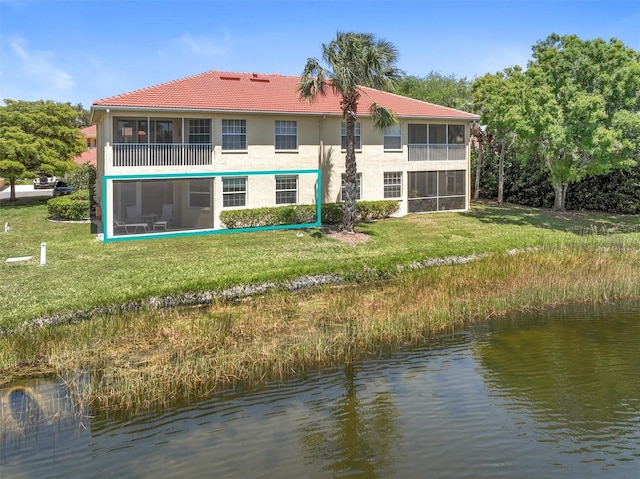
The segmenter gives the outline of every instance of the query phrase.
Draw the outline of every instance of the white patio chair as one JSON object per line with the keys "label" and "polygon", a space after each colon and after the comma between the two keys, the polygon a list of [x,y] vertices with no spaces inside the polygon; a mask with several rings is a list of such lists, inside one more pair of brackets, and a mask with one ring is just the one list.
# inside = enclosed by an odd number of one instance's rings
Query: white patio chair
{"label": "white patio chair", "polygon": [[[125,233],[128,234],[137,233],[139,228],[142,228],[143,232],[149,232],[149,228],[147,222],[125,222],[114,218],[114,223],[115,227],[119,227],[124,229]],[[130,228],[133,231],[129,231]]]}
{"label": "white patio chair", "polygon": [[172,204],[163,204],[162,211],[159,218],[153,223],[153,228],[154,230],[162,228],[162,229],[167,230],[169,227],[170,221],[172,220],[173,206]]}

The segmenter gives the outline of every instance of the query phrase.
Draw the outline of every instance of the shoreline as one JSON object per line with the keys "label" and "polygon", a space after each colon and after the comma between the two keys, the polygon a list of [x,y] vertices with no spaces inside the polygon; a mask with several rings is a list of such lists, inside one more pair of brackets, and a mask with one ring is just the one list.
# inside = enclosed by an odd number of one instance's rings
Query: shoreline
{"label": "shoreline", "polygon": [[[0,339],[5,355],[10,344],[17,356],[14,369],[4,363],[5,378],[52,372],[64,379],[76,396],[78,402],[112,410],[133,411],[167,407],[176,401],[206,397],[216,390],[245,386],[253,387],[269,381],[283,381],[326,366],[348,363],[386,349],[421,343],[437,334],[515,312],[573,303],[598,303],[621,299],[640,300],[640,280],[637,276],[640,259],[640,249],[589,248],[583,247],[535,249],[490,255],[442,267],[407,269],[386,277],[379,272],[367,281],[334,283],[328,282],[315,288],[292,290],[267,290],[232,301],[218,297],[205,306],[131,311],[115,315],[104,315],[86,321],[39,329]],[[80,371],[91,378],[89,388],[74,379]]]}

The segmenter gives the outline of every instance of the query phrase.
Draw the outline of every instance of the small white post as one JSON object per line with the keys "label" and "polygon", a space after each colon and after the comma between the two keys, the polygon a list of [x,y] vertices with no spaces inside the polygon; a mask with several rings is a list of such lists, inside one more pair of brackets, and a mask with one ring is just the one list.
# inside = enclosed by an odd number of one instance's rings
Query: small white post
{"label": "small white post", "polygon": [[41,243],[40,265],[41,266],[45,266],[46,264],[46,242],[42,242],[44,243]]}

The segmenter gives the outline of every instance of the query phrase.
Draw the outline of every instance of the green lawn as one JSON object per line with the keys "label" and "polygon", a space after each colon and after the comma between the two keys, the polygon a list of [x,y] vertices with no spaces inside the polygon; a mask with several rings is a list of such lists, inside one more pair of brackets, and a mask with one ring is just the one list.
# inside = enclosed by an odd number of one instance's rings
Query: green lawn
{"label": "green lawn", "polygon": [[[357,230],[371,236],[368,242],[352,245],[322,235],[322,229],[270,231],[159,239],[104,244],[97,241],[88,224],[48,222],[45,200],[14,204],[0,201],[0,227],[7,221],[11,223],[11,232],[0,231],[0,328],[11,327],[24,321],[55,313],[89,309],[94,306],[118,304],[154,296],[176,295],[187,292],[217,290],[240,284],[259,283],[327,272],[356,276],[370,269],[383,270],[429,258],[502,251],[544,244],[569,242],[586,237],[591,241],[640,243],[640,217],[574,213],[556,214],[550,211],[512,206],[474,205],[470,212],[415,215],[358,225]],[[40,245],[47,242],[47,266],[39,267]],[[32,261],[6,264],[5,258],[32,255]]]}

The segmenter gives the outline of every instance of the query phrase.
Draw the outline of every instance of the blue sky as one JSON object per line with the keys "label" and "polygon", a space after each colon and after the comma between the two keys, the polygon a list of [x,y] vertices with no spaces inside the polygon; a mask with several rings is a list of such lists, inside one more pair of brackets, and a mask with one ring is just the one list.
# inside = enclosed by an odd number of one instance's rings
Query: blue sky
{"label": "blue sky", "polygon": [[337,31],[369,32],[394,43],[400,52],[399,67],[409,75],[423,76],[433,71],[471,79],[518,64],[524,66],[530,58],[531,46],[553,33],[578,35],[582,39],[617,38],[636,50],[640,50],[640,0],[619,0],[455,1],[411,0],[325,1],[195,0],[0,0],[0,99],[38,100],[46,99],[90,106],[95,100],[211,70],[299,75],[308,57],[320,57],[322,44],[333,40]]}

